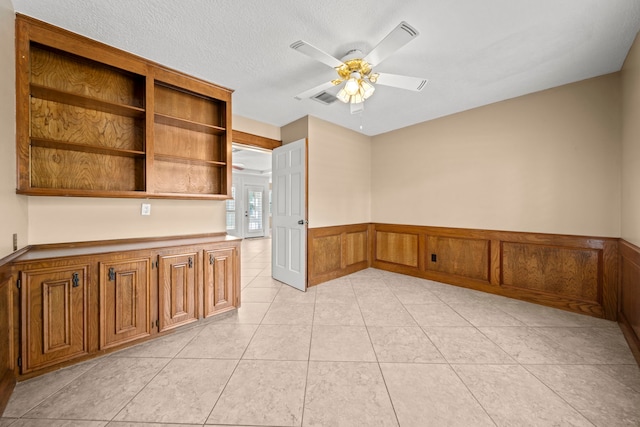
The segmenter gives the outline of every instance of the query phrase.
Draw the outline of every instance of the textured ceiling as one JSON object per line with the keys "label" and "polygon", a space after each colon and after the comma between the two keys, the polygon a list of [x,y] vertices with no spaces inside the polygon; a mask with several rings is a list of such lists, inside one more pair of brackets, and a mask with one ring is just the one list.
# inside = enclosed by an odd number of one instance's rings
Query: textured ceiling
{"label": "textured ceiling", "polygon": [[[513,97],[620,70],[627,53],[640,26],[640,1],[632,0],[422,0],[407,1],[269,0],[256,1],[234,0],[12,0],[15,10],[234,90],[233,110],[235,114],[277,126],[285,125],[305,115],[310,115],[372,135]],[[298,101],[293,96],[335,77],[334,70],[289,48],[292,42],[302,39],[339,58],[353,47],[368,52],[403,19],[417,29],[420,35],[377,67],[375,71],[429,78],[427,86],[419,93],[380,86],[368,101],[363,115],[350,115],[348,105],[337,102],[328,106],[309,99]]]}

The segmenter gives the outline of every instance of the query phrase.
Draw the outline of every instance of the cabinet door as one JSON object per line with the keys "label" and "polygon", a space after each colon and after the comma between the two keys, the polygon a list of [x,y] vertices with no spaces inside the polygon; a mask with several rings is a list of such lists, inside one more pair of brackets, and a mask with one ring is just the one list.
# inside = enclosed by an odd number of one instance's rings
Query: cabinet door
{"label": "cabinet door", "polygon": [[20,275],[21,280],[22,322],[22,374],[36,369],[55,364],[87,354],[87,287],[88,265],[76,265],[61,267],[22,271]]}
{"label": "cabinet door", "polygon": [[159,287],[158,291],[159,301],[159,332],[197,320],[198,314],[196,309],[197,303],[196,289],[197,253],[174,255],[163,255],[159,256],[158,281]]}
{"label": "cabinet door", "polygon": [[114,262],[100,263],[100,349],[107,348],[150,335],[151,331],[149,307],[150,289],[149,283],[150,259],[131,259]]}
{"label": "cabinet door", "polygon": [[217,250],[205,251],[204,264],[204,317],[208,317],[226,309],[228,309],[234,306],[234,285],[236,278],[235,268],[236,260],[236,250],[231,248]]}

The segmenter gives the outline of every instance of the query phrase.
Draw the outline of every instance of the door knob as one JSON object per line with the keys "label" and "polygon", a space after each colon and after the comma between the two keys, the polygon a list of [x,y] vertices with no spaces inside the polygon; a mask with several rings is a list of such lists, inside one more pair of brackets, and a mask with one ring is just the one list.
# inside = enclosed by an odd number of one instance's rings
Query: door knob
{"label": "door knob", "polygon": [[298,223],[300,225],[304,225],[304,220],[299,220]]}

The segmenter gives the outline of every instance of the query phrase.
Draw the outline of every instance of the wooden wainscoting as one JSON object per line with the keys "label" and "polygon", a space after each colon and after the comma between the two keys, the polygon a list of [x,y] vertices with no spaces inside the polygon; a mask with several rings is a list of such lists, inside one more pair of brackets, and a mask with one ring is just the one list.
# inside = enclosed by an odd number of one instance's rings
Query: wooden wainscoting
{"label": "wooden wainscoting", "polygon": [[[475,289],[613,320],[617,316],[618,239],[547,234],[382,224],[372,224],[371,240],[373,246],[371,250],[373,267]],[[637,308],[639,292],[636,285],[634,294]],[[635,273],[640,278],[640,269]],[[635,326],[639,325],[637,316]]]}
{"label": "wooden wainscoting", "polygon": [[14,362],[15,358],[14,343],[14,324],[13,316],[14,298],[13,287],[15,283],[11,275],[0,266],[0,416],[2,415],[16,382],[14,371]]}
{"label": "wooden wainscoting", "polygon": [[354,224],[350,225],[315,228],[309,228],[308,233],[308,285],[311,286],[370,267],[370,224]]}
{"label": "wooden wainscoting", "polygon": [[640,364],[640,248],[621,239],[620,244],[620,281],[618,311],[618,318],[619,322],[631,349],[638,363]]}

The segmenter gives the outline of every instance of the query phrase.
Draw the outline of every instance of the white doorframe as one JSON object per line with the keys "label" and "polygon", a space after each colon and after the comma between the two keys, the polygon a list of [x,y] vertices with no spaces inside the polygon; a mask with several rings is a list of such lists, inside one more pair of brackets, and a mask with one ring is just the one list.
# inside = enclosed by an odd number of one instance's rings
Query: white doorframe
{"label": "white doorframe", "polygon": [[[243,210],[242,214],[243,234],[244,238],[264,237],[266,233],[266,227],[268,227],[268,185],[261,184],[245,183],[243,186]],[[256,200],[251,204],[252,195]],[[256,204],[258,205],[256,210]]]}
{"label": "white doorframe", "polygon": [[272,274],[274,278],[302,291],[306,291],[307,279],[307,199],[307,141],[304,139],[275,148],[272,153],[272,196],[273,200],[272,215],[273,222],[272,239]]}

